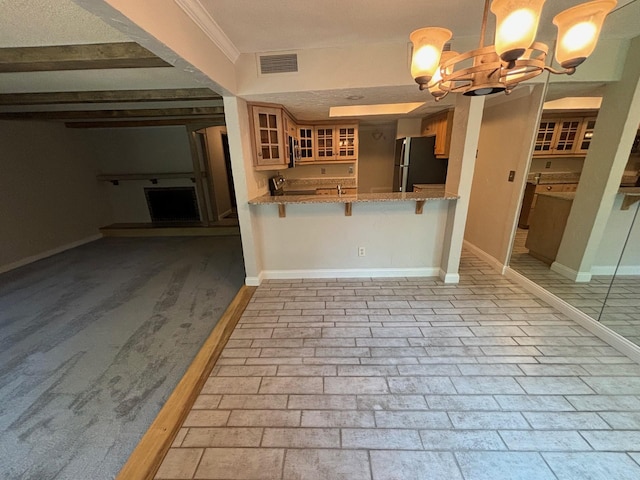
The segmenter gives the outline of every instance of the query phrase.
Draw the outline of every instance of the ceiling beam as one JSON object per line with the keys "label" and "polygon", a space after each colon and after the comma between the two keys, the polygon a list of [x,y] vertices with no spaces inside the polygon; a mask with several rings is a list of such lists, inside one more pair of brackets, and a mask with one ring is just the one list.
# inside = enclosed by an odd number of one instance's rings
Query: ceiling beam
{"label": "ceiling beam", "polygon": [[0,112],[0,120],[67,120],[110,119],[120,119],[146,117],[201,117],[205,116],[209,117],[219,115],[224,117],[224,107],[185,107],[183,108],[140,109],[102,110],[78,110],[56,111],[22,112]]}
{"label": "ceiling beam", "polygon": [[167,126],[188,125],[194,129],[203,128],[214,126],[223,126],[226,124],[223,116],[215,117],[200,117],[192,119],[150,119],[128,120],[102,121],[96,121],[66,122],[65,125],[68,128],[115,128],[138,127],[163,126]]}
{"label": "ceiling beam", "polygon": [[127,90],[60,92],[15,93],[5,94],[0,94],[0,105],[5,106],[30,105],[47,105],[81,103],[109,103],[132,102],[172,101],[183,100],[219,100],[223,98],[208,88],[181,88],[177,89]]}
{"label": "ceiling beam", "polygon": [[135,68],[171,67],[171,65],[136,43],[132,42],[112,43],[29,47],[0,48],[0,73],[23,72],[32,72],[72,70]]}

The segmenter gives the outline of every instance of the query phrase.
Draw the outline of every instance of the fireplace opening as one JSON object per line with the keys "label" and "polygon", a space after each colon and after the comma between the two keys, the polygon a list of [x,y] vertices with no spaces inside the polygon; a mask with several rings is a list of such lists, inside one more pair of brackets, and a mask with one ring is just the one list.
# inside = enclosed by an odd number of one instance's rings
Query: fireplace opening
{"label": "fireplace opening", "polygon": [[200,222],[200,217],[197,202],[197,198],[195,187],[171,187],[169,188],[145,188],[145,194],[152,222]]}

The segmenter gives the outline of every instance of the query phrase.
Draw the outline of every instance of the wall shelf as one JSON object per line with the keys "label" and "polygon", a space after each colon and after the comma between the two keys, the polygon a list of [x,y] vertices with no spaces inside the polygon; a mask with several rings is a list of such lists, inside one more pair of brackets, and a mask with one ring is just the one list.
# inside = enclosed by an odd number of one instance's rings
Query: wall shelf
{"label": "wall shelf", "polygon": [[[153,184],[157,184],[158,180],[177,179],[183,179],[188,178],[195,184],[195,172],[165,172],[163,173],[146,173],[124,174],[101,174],[96,176],[97,181],[101,181],[110,182],[114,185],[118,185],[120,181],[143,181],[148,180]],[[203,171],[202,176],[205,176]]]}

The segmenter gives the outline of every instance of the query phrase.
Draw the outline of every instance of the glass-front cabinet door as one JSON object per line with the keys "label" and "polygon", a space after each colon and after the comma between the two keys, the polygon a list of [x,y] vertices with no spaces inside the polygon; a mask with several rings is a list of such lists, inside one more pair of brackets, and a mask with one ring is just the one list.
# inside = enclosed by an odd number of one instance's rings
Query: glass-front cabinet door
{"label": "glass-front cabinet door", "polygon": [[334,160],[336,153],[334,146],[334,135],[335,127],[316,127],[315,131],[316,135],[315,137],[316,141],[316,155],[315,157],[317,161],[328,160]]}
{"label": "glass-front cabinet door", "polygon": [[595,127],[596,119],[595,117],[591,118],[586,118],[583,120],[579,143],[576,152],[579,153],[586,154],[590,145]]}
{"label": "glass-front cabinet door", "polygon": [[314,131],[313,127],[309,126],[300,126],[298,129],[299,140],[300,154],[300,162],[309,162],[314,160],[314,142],[313,135]]}
{"label": "glass-front cabinet door", "polygon": [[574,152],[577,146],[579,134],[581,129],[582,119],[580,118],[575,118],[573,119],[562,119],[559,124],[557,135],[555,141],[555,148],[553,148],[553,153],[569,153]]}
{"label": "glass-front cabinet door", "polygon": [[262,166],[286,164],[285,151],[283,141],[282,110],[277,108],[259,107],[253,106],[253,114],[256,154],[256,165]]}
{"label": "glass-front cabinet door", "polygon": [[357,153],[357,130],[356,126],[336,126],[337,140],[337,159],[343,160],[350,159],[356,159]]}
{"label": "glass-front cabinet door", "polygon": [[552,153],[554,136],[558,120],[542,120],[539,125],[534,150],[534,155],[536,154],[540,155]]}

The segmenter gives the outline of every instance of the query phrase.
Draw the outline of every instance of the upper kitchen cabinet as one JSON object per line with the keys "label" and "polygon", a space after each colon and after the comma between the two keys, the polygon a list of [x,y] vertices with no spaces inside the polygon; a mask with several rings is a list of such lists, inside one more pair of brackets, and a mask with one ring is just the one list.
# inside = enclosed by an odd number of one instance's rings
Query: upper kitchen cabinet
{"label": "upper kitchen cabinet", "polygon": [[273,170],[288,165],[288,159],[286,154],[285,143],[284,117],[282,108],[251,105],[251,113],[254,145],[254,165],[257,170]]}
{"label": "upper kitchen cabinet", "polygon": [[577,146],[576,153],[586,155],[587,152],[590,145],[594,130],[595,129],[596,117],[585,117],[582,122],[582,127]]}
{"label": "upper kitchen cabinet", "polygon": [[543,116],[539,125],[534,148],[534,156],[564,156],[568,155],[579,156],[585,156],[588,149],[595,125],[595,116],[583,117],[575,117]]}
{"label": "upper kitchen cabinet", "polygon": [[297,164],[346,163],[353,163],[357,161],[358,153],[358,124],[348,124],[330,123],[298,125],[298,121],[290,115],[282,105],[250,103],[250,120],[254,152],[254,165],[256,170],[276,170]]}
{"label": "upper kitchen cabinet", "polygon": [[450,149],[451,138],[451,134],[453,126],[453,110],[446,110],[427,117],[422,120],[421,131],[422,136],[435,136],[435,142],[434,153],[437,158],[448,158]]}
{"label": "upper kitchen cabinet", "polygon": [[314,138],[314,130],[313,126],[306,125],[304,126],[298,126],[298,135],[300,154],[300,162],[310,162],[314,161],[315,157]]}
{"label": "upper kitchen cabinet", "polygon": [[314,138],[315,148],[315,162],[322,162],[356,161],[358,154],[358,126],[354,124],[352,125],[317,125],[314,130],[315,134]]}

